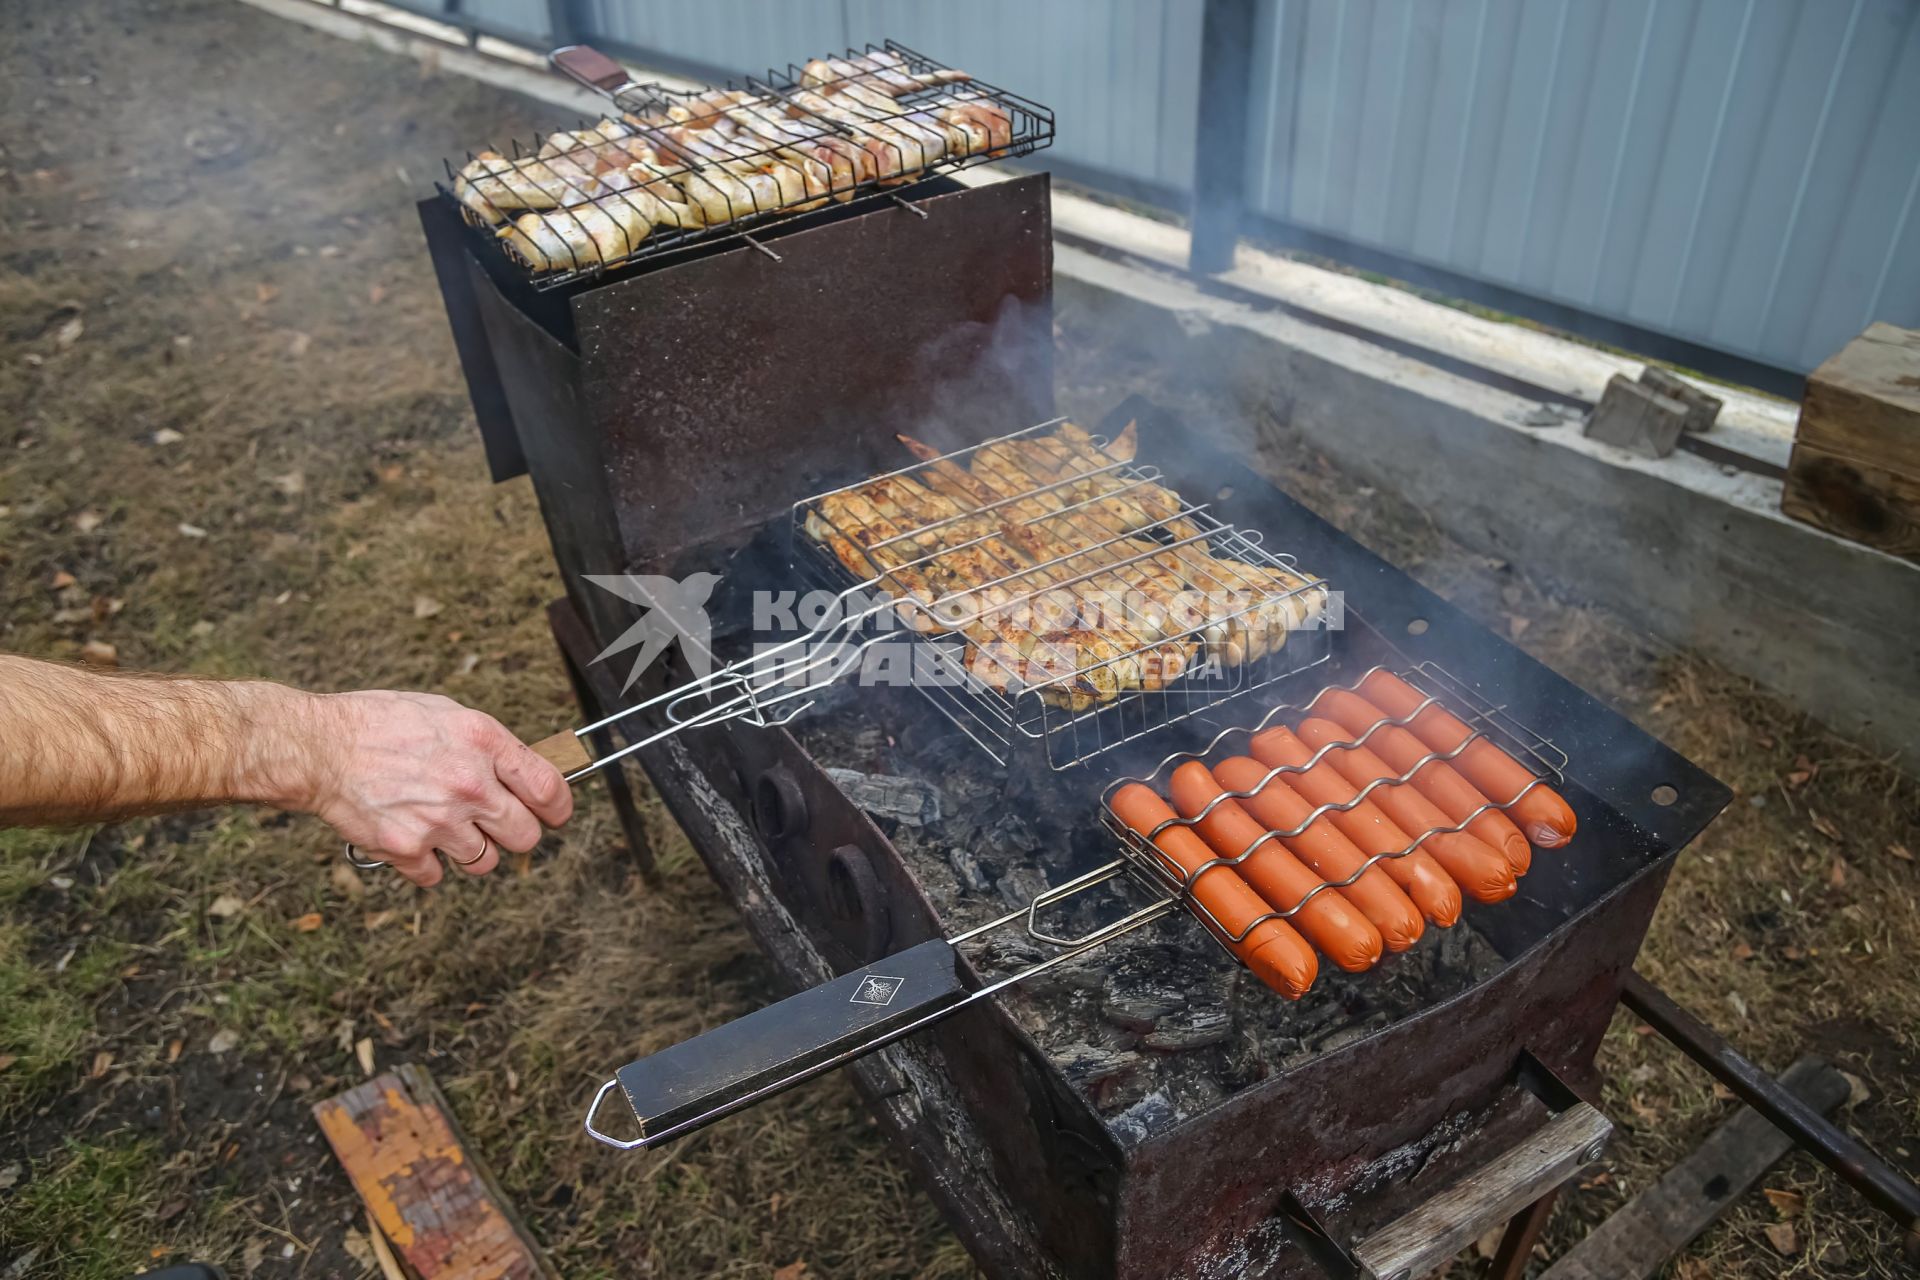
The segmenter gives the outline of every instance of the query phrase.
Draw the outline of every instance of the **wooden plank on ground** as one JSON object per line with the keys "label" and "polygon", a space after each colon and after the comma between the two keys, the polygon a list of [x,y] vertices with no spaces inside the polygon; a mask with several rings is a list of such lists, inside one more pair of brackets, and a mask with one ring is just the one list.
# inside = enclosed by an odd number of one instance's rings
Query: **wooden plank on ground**
{"label": "wooden plank on ground", "polygon": [[[1549,1267],[1539,1280],[1643,1280],[1650,1277],[1758,1182],[1768,1169],[1792,1149],[1791,1139],[1761,1116],[1745,1106],[1649,1190],[1635,1197]],[[1818,1057],[1806,1056],[1795,1062],[1780,1079],[1784,1086],[1824,1114],[1832,1111],[1847,1095],[1850,1087],[1842,1074]]]}
{"label": "wooden plank on ground", "polygon": [[558,1280],[554,1272],[476,1153],[468,1147],[445,1099],[425,1069],[408,1063],[315,1105],[315,1117],[384,1236],[421,1280]]}

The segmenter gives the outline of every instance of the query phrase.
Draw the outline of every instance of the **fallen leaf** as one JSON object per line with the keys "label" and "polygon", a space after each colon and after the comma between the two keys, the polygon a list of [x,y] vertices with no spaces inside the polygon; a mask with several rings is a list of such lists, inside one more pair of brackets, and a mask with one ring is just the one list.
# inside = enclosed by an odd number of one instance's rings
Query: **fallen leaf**
{"label": "fallen leaf", "polygon": [[416,619],[425,619],[433,617],[442,612],[444,606],[433,598],[423,595],[416,595],[413,601],[413,614]]}
{"label": "fallen leaf", "polygon": [[55,345],[63,349],[72,347],[84,333],[84,322],[77,316],[68,320],[57,329],[54,336]]}
{"label": "fallen leaf", "polygon": [[230,1052],[238,1046],[240,1038],[237,1032],[230,1029],[223,1028],[215,1033],[208,1042],[207,1051],[212,1054],[221,1055]]}
{"label": "fallen leaf", "polygon": [[208,914],[216,918],[224,919],[236,915],[245,909],[246,905],[245,901],[237,895],[223,894],[215,898],[208,908]]}
{"label": "fallen leaf", "polygon": [[1764,1188],[1763,1193],[1766,1198],[1782,1217],[1793,1217],[1799,1215],[1805,1208],[1805,1197],[1797,1191],[1768,1188]]}
{"label": "fallen leaf", "polygon": [[273,603],[277,606],[283,606],[289,602],[293,595],[292,589],[288,589],[273,598]]}
{"label": "fallen leaf", "polygon": [[17,1185],[24,1171],[23,1166],[15,1162],[0,1169],[0,1190],[9,1190]]}
{"label": "fallen leaf", "polygon": [[99,1050],[94,1056],[88,1075],[90,1079],[99,1079],[105,1076],[115,1060],[115,1055],[110,1050]]}
{"label": "fallen leaf", "polygon": [[177,529],[180,534],[189,538],[199,539],[208,537],[208,532],[205,528],[186,522],[182,522],[177,525]]}
{"label": "fallen leaf", "polygon": [[249,1275],[257,1273],[261,1268],[270,1240],[264,1237],[255,1237],[247,1242],[243,1248],[242,1273]]}
{"label": "fallen leaf", "polygon": [[375,1070],[374,1043],[370,1037],[363,1037],[356,1042],[354,1046],[355,1056],[365,1075],[372,1076]]}
{"label": "fallen leaf", "polygon": [[1811,824],[1818,833],[1837,843],[1841,842],[1841,837],[1839,832],[1832,822],[1821,815],[1816,811],[1809,809],[1809,819]]}
{"label": "fallen leaf", "polygon": [[[161,1205],[154,1213],[154,1221],[161,1223],[167,1222],[181,1213],[188,1207],[189,1201],[183,1198],[176,1198]],[[156,1249],[156,1256],[166,1252],[165,1248]]]}
{"label": "fallen leaf", "polygon": [[1740,1018],[1744,1019],[1748,1018],[1748,1007],[1743,997],[1737,992],[1729,992],[1727,996],[1728,1003]]}
{"label": "fallen leaf", "polygon": [[1904,845],[1896,842],[1888,845],[1885,852],[1897,859],[1908,862],[1915,861],[1914,854]]}
{"label": "fallen leaf", "polygon": [[1520,638],[1532,624],[1532,619],[1516,614],[1509,614],[1508,619],[1508,629],[1511,638],[1516,639]]}
{"label": "fallen leaf", "polygon": [[1797,1232],[1791,1223],[1775,1223],[1765,1227],[1764,1232],[1769,1242],[1776,1251],[1783,1256],[1790,1257],[1797,1255],[1800,1250],[1800,1245]]}
{"label": "fallen leaf", "polygon": [[370,931],[382,928],[394,922],[398,917],[399,913],[394,910],[382,910],[365,915],[363,919],[364,927]]}
{"label": "fallen leaf", "polygon": [[343,1250],[365,1271],[375,1270],[377,1263],[372,1246],[365,1235],[359,1231],[349,1228],[342,1241]]}
{"label": "fallen leaf", "polygon": [[305,484],[303,472],[297,469],[280,476],[272,478],[270,482],[275,489],[287,496],[296,496],[304,492]]}
{"label": "fallen leaf", "polygon": [[808,1270],[808,1264],[804,1261],[796,1261],[790,1264],[775,1268],[772,1274],[772,1280],[803,1280]]}
{"label": "fallen leaf", "polygon": [[310,347],[312,342],[311,335],[303,332],[297,332],[292,335],[287,348],[289,356],[296,358],[304,356]]}
{"label": "fallen leaf", "polygon": [[63,570],[56,572],[50,580],[49,585],[52,590],[61,590],[75,585],[77,580],[71,573]]}
{"label": "fallen leaf", "polygon": [[1755,953],[1753,948],[1745,942],[1740,942],[1733,947],[1731,953],[1734,960],[1743,961],[1751,959]]}
{"label": "fallen leaf", "polygon": [[104,517],[96,511],[89,509],[81,512],[74,517],[73,524],[77,532],[84,534],[90,533],[97,529],[104,521]]}
{"label": "fallen leaf", "polygon": [[203,638],[213,633],[215,629],[214,624],[206,619],[195,622],[190,629],[190,634],[196,638]]}
{"label": "fallen leaf", "polygon": [[1711,1082],[1711,1094],[1719,1101],[1734,1101],[1737,1096],[1733,1091],[1720,1081],[1715,1080]]}
{"label": "fallen leaf", "polygon": [[334,859],[330,873],[330,880],[335,889],[351,898],[358,898],[364,895],[366,888],[364,881],[355,868],[342,859]]}
{"label": "fallen leaf", "polygon": [[397,1029],[391,1020],[378,1010],[374,1009],[370,1011],[373,1018],[384,1030],[390,1033],[397,1033]]}
{"label": "fallen leaf", "polygon": [[311,912],[298,917],[293,923],[293,927],[297,932],[308,933],[319,930],[324,922],[322,914],[318,912]]}
{"label": "fallen leaf", "polygon": [[81,661],[94,665],[113,667],[118,665],[117,647],[107,642],[92,640],[83,645],[80,652]]}
{"label": "fallen leaf", "polygon": [[1796,769],[1785,774],[1784,781],[1787,789],[1791,791],[1798,790],[1806,784],[1813,776],[1811,772],[1806,770]]}
{"label": "fallen leaf", "polygon": [[125,608],[125,600],[107,595],[98,595],[92,598],[90,609],[92,619],[96,625],[103,623],[109,618],[118,615]]}
{"label": "fallen leaf", "polygon": [[268,303],[278,296],[280,291],[278,287],[263,282],[256,285],[256,301],[261,304]]}
{"label": "fallen leaf", "polygon": [[184,1040],[176,1038],[169,1042],[166,1053],[166,1062],[171,1063],[178,1061],[184,1049]]}
{"label": "fallen leaf", "polygon": [[161,428],[155,432],[152,438],[155,445],[166,446],[181,442],[185,439],[184,434],[172,428]]}
{"label": "fallen leaf", "polygon": [[0,1054],[0,1072],[8,1069],[18,1061],[18,1055],[12,1054]]}
{"label": "fallen leaf", "polygon": [[1782,956],[1787,960],[1796,962],[1804,959],[1804,952],[1799,948],[1792,946],[1787,946],[1782,949]]}
{"label": "fallen leaf", "polygon": [[386,286],[376,283],[370,286],[368,293],[369,302],[374,305],[379,305],[384,299],[387,294]]}
{"label": "fallen leaf", "polygon": [[1843,858],[1835,857],[1830,870],[1828,880],[1831,887],[1837,889],[1844,888],[1847,881],[1847,864]]}
{"label": "fallen leaf", "polygon": [[1862,1078],[1852,1073],[1842,1070],[1840,1073],[1849,1086],[1849,1094],[1843,1105],[1849,1109],[1862,1105],[1873,1097],[1872,1091]]}
{"label": "fallen leaf", "polygon": [[470,674],[475,670],[480,661],[480,654],[471,652],[464,656],[457,668],[457,674],[463,676]]}

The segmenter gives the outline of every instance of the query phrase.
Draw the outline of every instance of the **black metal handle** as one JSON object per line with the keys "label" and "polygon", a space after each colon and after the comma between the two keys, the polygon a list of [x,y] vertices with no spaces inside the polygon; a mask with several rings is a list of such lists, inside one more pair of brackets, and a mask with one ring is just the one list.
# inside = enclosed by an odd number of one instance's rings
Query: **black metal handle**
{"label": "black metal handle", "polygon": [[[624,1150],[652,1146],[691,1131],[870,1052],[953,1011],[970,997],[961,979],[954,947],[947,940],[934,938],[622,1067],[601,1089],[587,1115],[586,1131],[597,1140]],[[640,1134],[629,1140],[610,1135],[595,1127],[595,1117],[606,1096],[617,1084],[630,1106]]]}

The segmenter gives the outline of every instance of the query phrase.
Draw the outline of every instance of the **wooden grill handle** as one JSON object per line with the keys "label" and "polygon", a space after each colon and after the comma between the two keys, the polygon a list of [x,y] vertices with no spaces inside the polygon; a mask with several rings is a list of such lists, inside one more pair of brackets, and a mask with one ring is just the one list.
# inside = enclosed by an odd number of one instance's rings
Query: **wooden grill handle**
{"label": "wooden grill handle", "polygon": [[533,751],[551,764],[563,774],[571,774],[591,764],[591,757],[582,738],[571,731],[562,731],[539,741],[528,744]]}

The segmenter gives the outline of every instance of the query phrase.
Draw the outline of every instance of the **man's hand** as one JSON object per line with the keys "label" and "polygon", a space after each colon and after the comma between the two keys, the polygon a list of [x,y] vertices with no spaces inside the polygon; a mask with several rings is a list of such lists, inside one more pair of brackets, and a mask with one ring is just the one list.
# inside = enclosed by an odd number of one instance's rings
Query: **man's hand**
{"label": "man's hand", "polygon": [[367,855],[389,862],[418,885],[434,885],[444,876],[436,849],[469,874],[485,874],[498,864],[498,848],[531,850],[545,825],[558,826],[572,814],[572,796],[560,773],[492,718],[437,695],[385,692],[316,695],[269,683],[113,675],[0,654],[0,825],[96,821],[239,801],[317,814]]}
{"label": "man's hand", "polygon": [[318,697],[311,701],[311,762],[284,805],[317,814],[366,856],[386,861],[418,885],[434,885],[444,874],[436,849],[467,875],[485,875],[497,866],[499,848],[526,853],[539,842],[543,826],[558,827],[572,815],[572,795],[560,773],[491,717],[435,694],[375,691]]}

